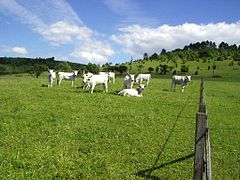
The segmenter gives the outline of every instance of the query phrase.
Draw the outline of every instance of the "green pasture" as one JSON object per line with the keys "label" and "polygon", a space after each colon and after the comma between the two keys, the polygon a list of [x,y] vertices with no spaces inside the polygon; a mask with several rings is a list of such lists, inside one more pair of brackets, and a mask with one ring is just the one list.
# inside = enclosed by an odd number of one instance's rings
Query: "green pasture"
{"label": "green pasture", "polygon": [[[192,78],[192,82],[185,89],[183,94],[178,86],[176,92],[170,92],[171,79],[159,75],[150,80],[149,86],[143,92],[143,98],[131,97],[121,97],[116,94],[122,88],[123,77],[118,77],[115,84],[109,84],[109,93],[102,93],[102,86],[97,86],[95,92],[91,94],[81,89],[81,77],[78,77],[74,87],[71,87],[70,82],[63,81],[61,87],[57,87],[55,82],[53,88],[47,88],[47,73],[37,79],[28,75],[0,76],[0,179],[144,179],[148,178],[179,179],[193,179],[193,160],[195,128],[195,118],[198,107],[200,80],[199,76]],[[211,139],[213,179],[238,179],[240,166],[239,144],[240,126],[240,95],[239,91],[240,81],[236,77],[231,81],[222,78],[214,79],[208,78],[205,82],[205,90]]]}

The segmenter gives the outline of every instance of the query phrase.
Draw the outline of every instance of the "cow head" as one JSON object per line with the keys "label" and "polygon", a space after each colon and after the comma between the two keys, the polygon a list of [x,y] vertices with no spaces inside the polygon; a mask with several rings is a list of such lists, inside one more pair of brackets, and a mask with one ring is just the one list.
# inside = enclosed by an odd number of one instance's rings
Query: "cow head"
{"label": "cow head", "polygon": [[89,78],[88,75],[89,74],[83,74],[83,83],[86,84],[87,83]]}
{"label": "cow head", "polygon": [[50,69],[48,69],[49,75],[49,77],[52,77],[54,74],[54,70]]}
{"label": "cow head", "polygon": [[78,73],[78,70],[74,70],[73,73],[74,77],[76,77]]}
{"label": "cow head", "polygon": [[134,76],[136,75],[127,73],[128,77],[129,75],[129,80],[132,82],[134,82]]}
{"label": "cow head", "polygon": [[140,94],[141,94],[144,89],[144,85],[142,84],[141,83],[137,89],[139,95]]}
{"label": "cow head", "polygon": [[186,74],[185,78],[185,82],[190,82],[191,80],[191,76],[187,76]]}

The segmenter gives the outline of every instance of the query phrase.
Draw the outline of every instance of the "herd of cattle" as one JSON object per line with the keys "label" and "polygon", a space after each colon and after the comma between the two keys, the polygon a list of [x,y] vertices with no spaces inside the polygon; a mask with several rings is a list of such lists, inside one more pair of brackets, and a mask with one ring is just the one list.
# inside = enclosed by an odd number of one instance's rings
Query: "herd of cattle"
{"label": "herd of cattle", "polygon": [[[123,80],[123,90],[121,90],[118,94],[118,95],[127,96],[131,96],[142,97],[142,90],[143,92],[145,86],[148,86],[149,82],[151,78],[151,74],[138,74],[136,78],[134,74],[131,74],[127,73]],[[83,79],[84,89],[88,89],[90,93],[93,93],[94,89],[97,84],[103,84],[105,92],[108,92],[108,83],[111,82],[115,85],[115,73],[113,72],[101,72],[98,74],[94,74],[90,72],[86,73],[82,74]],[[52,69],[48,69],[48,87],[52,87],[53,85],[54,80],[57,79],[57,83],[59,87],[60,85],[62,80],[67,80],[71,81],[71,85],[73,86],[73,84],[78,74],[78,71],[68,72],[56,72]],[[184,91],[185,86],[186,88],[187,83],[191,81],[191,76],[180,76],[174,75],[172,78],[172,90],[175,91],[176,85],[177,84],[181,85],[182,91],[183,93]],[[139,84],[138,88],[133,88],[133,85],[135,82]]]}

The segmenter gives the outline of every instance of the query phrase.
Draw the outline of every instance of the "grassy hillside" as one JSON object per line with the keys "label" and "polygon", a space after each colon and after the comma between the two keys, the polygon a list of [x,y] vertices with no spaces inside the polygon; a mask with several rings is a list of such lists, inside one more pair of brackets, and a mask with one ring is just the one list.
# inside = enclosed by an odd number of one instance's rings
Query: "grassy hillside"
{"label": "grassy hillside", "polygon": [[[214,64],[216,65],[216,69],[214,71],[214,75],[216,75],[221,77],[223,77],[217,80],[219,80],[223,79],[224,80],[230,80],[230,81],[234,80],[238,81],[239,79],[240,69],[240,65],[237,64],[237,62],[234,62],[232,66],[230,66],[231,61],[227,60],[223,61],[215,61],[211,60],[205,61],[202,60],[198,61],[187,61],[187,62],[183,64],[181,60],[177,61],[177,66],[176,68],[175,64],[171,61],[162,62],[157,60],[148,61],[144,60],[145,61],[138,61],[134,62],[130,65],[128,62],[127,66],[129,71],[133,73],[141,73],[139,72],[145,73],[149,73],[149,72],[148,68],[151,67],[155,69],[152,72],[153,75],[158,75],[160,74],[156,72],[155,68],[161,64],[165,64],[169,66],[173,66],[174,67],[171,71],[167,73],[167,77],[169,77],[173,75],[173,71],[176,70],[176,74],[186,74],[181,72],[181,65],[184,65],[189,67],[189,72],[185,73],[191,75],[195,75],[195,72],[198,71],[198,75],[195,76],[195,78],[212,78],[213,73],[212,66]],[[138,68],[139,64],[143,66],[143,68],[140,72]],[[210,65],[211,69],[207,70]]]}
{"label": "grassy hillside", "polygon": [[[63,81],[61,87],[48,88],[42,85],[47,85],[47,73],[37,78],[24,74],[20,76],[0,76],[0,179],[40,179],[63,178],[67,179],[74,178],[92,179],[96,178],[103,179],[143,179],[147,177],[155,177],[171,179],[192,179],[193,173],[193,159],[195,128],[195,117],[198,107],[200,76],[205,77],[205,85],[212,150],[212,157],[213,179],[238,179],[240,166],[239,161],[239,145],[240,125],[239,120],[240,113],[239,108],[240,96],[239,92],[240,82],[239,75],[240,69],[234,70],[226,61],[222,61],[217,64],[216,74],[221,75],[221,78],[211,78],[211,72],[205,69],[208,64],[201,62],[190,62],[190,74],[195,71],[195,67],[199,66],[200,72],[198,76],[193,76],[193,81],[186,88],[184,93],[180,93],[180,87],[174,92],[170,91],[171,81],[169,77],[171,73],[165,76],[156,74],[143,93],[143,98],[120,97],[115,94],[122,89],[123,77],[118,77],[115,84],[110,84],[109,93],[102,93],[102,87],[97,85],[95,94],[90,94],[80,88],[81,84],[81,76],[77,79],[75,87],[71,87],[69,82]],[[158,65],[158,61],[149,61],[144,64],[148,66]],[[149,168],[155,169],[150,173],[142,173]]]}

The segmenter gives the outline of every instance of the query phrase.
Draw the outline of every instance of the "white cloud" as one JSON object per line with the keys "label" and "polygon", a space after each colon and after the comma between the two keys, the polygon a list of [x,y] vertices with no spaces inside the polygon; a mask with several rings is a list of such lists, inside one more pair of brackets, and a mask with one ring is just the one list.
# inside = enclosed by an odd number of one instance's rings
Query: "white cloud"
{"label": "white cloud", "polygon": [[215,42],[218,44],[223,41],[232,44],[240,44],[240,22],[229,24],[223,22],[214,24],[213,23],[207,24],[199,24],[187,23],[180,25],[176,26],[164,25],[154,28],[143,27],[139,25],[129,26],[119,29],[120,34],[116,35],[112,35],[111,39],[115,42],[121,45],[126,53],[137,56],[142,56],[146,52],[150,54],[155,52],[159,53],[163,48],[168,50],[172,50],[178,48],[182,48],[190,43],[199,42],[207,40]]}
{"label": "white cloud", "polygon": [[51,0],[47,1],[37,0],[31,1],[33,0],[1,0],[0,3],[0,11],[1,11],[6,14],[9,15],[9,11],[13,17],[14,18],[20,18],[21,22],[26,23],[34,27],[44,26],[61,20],[65,20],[69,22],[78,24],[82,25],[82,21],[81,20],[74,11],[68,3],[62,0]]}
{"label": "white cloud", "polygon": [[80,47],[74,50],[71,54],[72,57],[81,59],[87,63],[89,62],[94,63],[102,64],[107,62],[109,56],[115,55],[114,54],[114,52],[110,46],[110,45],[107,44],[99,41],[94,41],[90,42],[86,42]]}
{"label": "white cloud", "polygon": [[21,54],[23,55],[27,54],[27,52],[26,48],[22,47],[14,47],[9,50],[11,53]]}
{"label": "white cloud", "polygon": [[97,36],[102,33],[92,31],[91,29],[83,25],[82,21],[71,7],[66,1],[62,0],[50,0],[46,1],[38,0],[31,1],[33,0],[0,0],[0,12],[11,16],[20,20],[23,24],[28,24],[31,29],[36,33],[37,33],[53,46],[57,47],[63,45],[70,45],[67,47],[79,47],[69,51],[73,51],[74,53],[63,55],[69,59],[69,57],[74,57],[75,61],[82,62],[86,62],[101,63],[106,61],[108,57],[114,54],[111,46],[104,43],[96,40]]}
{"label": "white cloud", "polygon": [[65,21],[59,21],[55,23],[50,25],[50,26],[42,28],[43,27],[39,27],[34,30],[39,33],[54,46],[58,46],[58,45],[70,43],[76,40],[83,41],[88,41],[90,40],[92,35],[93,35],[93,31],[90,29],[86,27],[81,27],[74,24],[70,24],[69,22]]}

